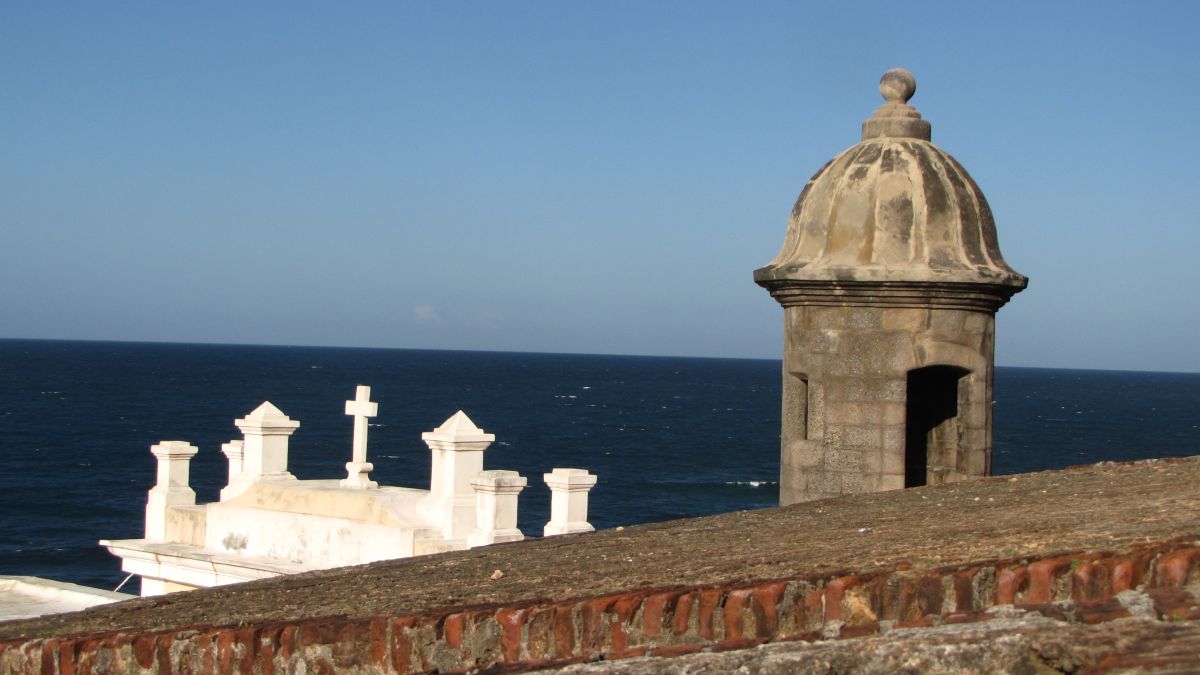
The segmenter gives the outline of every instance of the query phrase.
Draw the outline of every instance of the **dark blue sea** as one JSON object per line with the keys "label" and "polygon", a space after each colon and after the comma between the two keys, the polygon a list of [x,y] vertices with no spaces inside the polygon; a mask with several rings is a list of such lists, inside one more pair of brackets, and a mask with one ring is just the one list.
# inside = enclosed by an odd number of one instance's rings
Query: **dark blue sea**
{"label": "dark blue sea", "polygon": [[[156,478],[149,446],[161,440],[186,440],[201,447],[190,471],[199,502],[216,500],[227,469],[219,444],[241,436],[232,423],[267,399],[302,424],[291,440],[291,471],[301,479],[344,477],[353,423],[342,411],[358,384],[370,385],[380,409],[369,430],[369,459],[381,484],[428,488],[429,451],[419,438],[461,408],[497,440],[485,454],[485,467],[517,470],[530,481],[520,498],[520,528],[537,536],[548,517],[549,493],[540,476],[554,467],[583,467],[600,476],[590,501],[590,520],[600,528],[771,506],[777,502],[780,362],[759,360],[329,348],[0,340],[0,574],[34,575],[111,589],[123,579],[118,561],[96,544],[97,539],[141,537],[146,493]],[[997,368],[993,472],[1005,475],[1091,462],[1200,454],[1200,374]]]}

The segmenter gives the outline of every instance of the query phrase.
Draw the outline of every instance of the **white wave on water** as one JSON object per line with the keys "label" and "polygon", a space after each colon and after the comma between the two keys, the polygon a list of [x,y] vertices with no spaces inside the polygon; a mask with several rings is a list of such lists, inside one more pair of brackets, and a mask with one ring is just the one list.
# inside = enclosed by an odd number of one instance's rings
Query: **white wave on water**
{"label": "white wave on water", "polygon": [[753,480],[747,481],[725,481],[725,485],[743,485],[753,487],[761,487],[767,485],[778,485],[777,481]]}

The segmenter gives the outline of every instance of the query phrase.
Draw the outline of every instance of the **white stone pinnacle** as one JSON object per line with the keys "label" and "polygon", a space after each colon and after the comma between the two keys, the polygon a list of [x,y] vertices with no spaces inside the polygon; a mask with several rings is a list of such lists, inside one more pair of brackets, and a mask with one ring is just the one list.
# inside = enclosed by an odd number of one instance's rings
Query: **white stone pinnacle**
{"label": "white stone pinnacle", "polygon": [[287,427],[291,425],[292,420],[276,406],[269,401],[265,401],[244,418],[235,421],[235,425],[240,427],[244,425],[259,428]]}
{"label": "white stone pinnacle", "polygon": [[222,444],[221,450],[228,460],[228,478],[226,487],[222,488],[219,496],[223,500],[233,495],[236,490],[235,483],[243,471],[245,450],[243,439],[236,439]]}
{"label": "white stone pinnacle", "polygon": [[517,527],[518,496],[527,483],[527,479],[512,471],[493,470],[479,472],[469,481],[475,493],[476,528],[468,535],[468,546],[473,547],[503,542],[524,540],[524,535]]}
{"label": "white stone pinnacle", "polygon": [[185,441],[172,440],[153,445],[150,449],[157,461],[157,483],[149,492],[146,509],[145,538],[154,541],[164,541],[166,537],[166,513],[170,507],[195,505],[195,493],[189,485],[190,461],[199,449]]}
{"label": "white stone pinnacle", "polygon": [[291,419],[267,400],[245,417],[233,422],[243,433],[243,455],[241,472],[236,480],[243,483],[266,479],[277,480],[295,480],[287,470],[288,448],[288,438],[300,425],[299,421]]}
{"label": "white stone pinnacle", "polygon": [[432,431],[422,433],[422,438],[431,451],[430,500],[430,518],[440,523],[443,536],[450,539],[466,538],[475,526],[475,494],[471,481],[483,468],[483,453],[495,439],[495,434],[486,433],[474,424],[461,409]]}
{"label": "white stone pinnacle", "polygon": [[597,481],[597,477],[584,469],[570,468],[554,468],[552,472],[544,474],[544,481],[551,490],[551,518],[544,528],[543,535],[548,537],[556,535],[581,533],[594,531],[594,527],[587,521],[588,513],[588,494]]}
{"label": "white stone pinnacle", "polygon": [[354,424],[352,446],[352,461],[346,464],[348,477],[340,482],[342,487],[366,489],[377,487],[377,483],[368,479],[368,473],[373,470],[373,465],[367,462],[368,419],[378,415],[378,403],[370,401],[370,386],[358,385],[356,391],[356,398],[345,402],[345,414],[354,417]]}
{"label": "white stone pinnacle", "polygon": [[452,445],[467,443],[490,443],[495,440],[494,434],[485,433],[483,429],[477,427],[469,417],[460,409],[441,425],[430,432],[423,432],[422,437],[426,442],[433,441],[441,442]]}

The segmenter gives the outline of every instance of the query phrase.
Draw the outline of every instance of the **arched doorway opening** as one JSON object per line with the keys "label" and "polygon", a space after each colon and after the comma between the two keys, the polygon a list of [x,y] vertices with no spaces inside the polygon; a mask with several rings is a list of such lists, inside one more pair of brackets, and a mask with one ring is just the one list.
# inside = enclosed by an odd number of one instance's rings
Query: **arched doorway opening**
{"label": "arched doorway opening", "polygon": [[958,418],[960,407],[959,382],[970,371],[958,367],[938,365],[908,371],[907,378],[905,467],[905,488],[943,482],[940,479],[950,467],[946,466],[946,459],[956,457],[958,445]]}

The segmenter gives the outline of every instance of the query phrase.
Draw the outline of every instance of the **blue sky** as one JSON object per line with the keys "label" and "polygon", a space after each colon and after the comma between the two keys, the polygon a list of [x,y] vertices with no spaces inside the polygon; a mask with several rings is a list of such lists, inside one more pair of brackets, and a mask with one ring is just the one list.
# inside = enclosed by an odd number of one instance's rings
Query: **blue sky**
{"label": "blue sky", "polygon": [[919,80],[913,103],[933,125],[933,140],[964,163],[991,201],[1005,258],[1032,283],[999,313],[997,359],[1001,365],[1200,371],[1200,306],[1197,140],[1200,3],[901,3],[639,2],[590,3],[4,3],[0,15],[0,336],[754,357],[779,357],[782,311],[750,275],[778,252],[793,202],[811,173],[859,138],[859,125],[879,105],[878,78],[889,67],[907,66]]}

